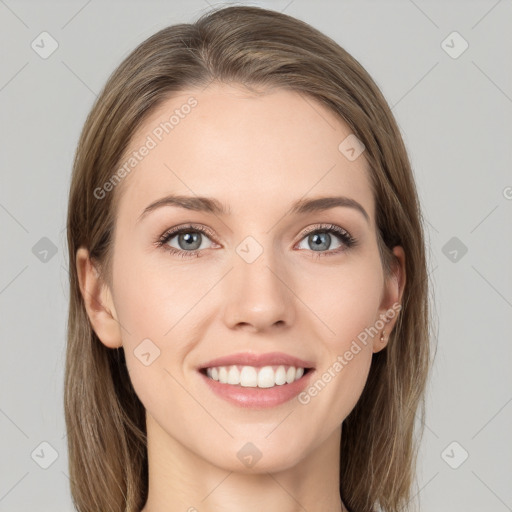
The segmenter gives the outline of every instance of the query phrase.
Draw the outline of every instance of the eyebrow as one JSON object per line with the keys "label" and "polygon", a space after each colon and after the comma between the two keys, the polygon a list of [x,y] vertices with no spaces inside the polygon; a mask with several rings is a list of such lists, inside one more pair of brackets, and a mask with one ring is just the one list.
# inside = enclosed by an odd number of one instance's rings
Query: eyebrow
{"label": "eyebrow", "polygon": [[[169,195],[159,199],[147,206],[140,215],[136,221],[139,222],[152,211],[165,206],[175,206],[190,210],[216,214],[217,215],[230,215],[231,210],[216,199],[208,197],[175,195]],[[302,214],[322,211],[337,207],[350,207],[360,212],[369,224],[370,219],[368,214],[361,204],[354,199],[343,196],[333,196],[331,197],[322,197],[310,199],[302,199],[297,201],[291,206],[290,213],[295,214]]]}

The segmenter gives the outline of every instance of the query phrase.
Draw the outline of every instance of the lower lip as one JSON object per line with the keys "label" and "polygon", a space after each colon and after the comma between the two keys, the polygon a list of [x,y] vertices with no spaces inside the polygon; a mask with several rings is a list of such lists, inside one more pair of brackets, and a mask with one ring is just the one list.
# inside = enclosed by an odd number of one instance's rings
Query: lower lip
{"label": "lower lip", "polygon": [[245,387],[237,385],[224,384],[212,379],[200,372],[199,373],[209,387],[215,394],[229,402],[238,406],[246,408],[263,409],[274,407],[287,402],[295,397],[305,389],[309,382],[311,376],[315,371],[311,369],[299,379],[290,384],[277,385],[271,388]]}

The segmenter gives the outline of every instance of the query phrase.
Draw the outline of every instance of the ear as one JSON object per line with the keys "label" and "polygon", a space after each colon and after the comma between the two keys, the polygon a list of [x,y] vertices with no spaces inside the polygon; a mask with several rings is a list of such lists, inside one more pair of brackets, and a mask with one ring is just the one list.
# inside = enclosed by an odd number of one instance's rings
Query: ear
{"label": "ear", "polygon": [[381,327],[378,333],[373,339],[373,352],[376,353],[386,347],[391,333],[397,321],[400,314],[402,298],[406,281],[405,262],[405,252],[401,246],[395,246],[392,251],[396,258],[396,262],[393,262],[391,275],[386,277],[381,303],[379,310],[379,317],[376,321],[376,326]]}
{"label": "ear", "polygon": [[76,263],[79,283],[82,296],[84,300],[86,310],[90,320],[93,329],[102,343],[109,348],[117,348],[122,346],[121,332],[114,306],[110,289],[102,280],[99,273],[90,258],[88,249],[81,247],[77,250],[76,259]]}

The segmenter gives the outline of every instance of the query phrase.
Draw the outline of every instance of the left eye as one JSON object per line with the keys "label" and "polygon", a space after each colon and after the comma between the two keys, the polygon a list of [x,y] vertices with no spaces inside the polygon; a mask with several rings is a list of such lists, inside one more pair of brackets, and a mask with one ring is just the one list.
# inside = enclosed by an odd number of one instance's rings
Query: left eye
{"label": "left eye", "polygon": [[[338,249],[344,245],[350,246],[351,239],[348,234],[331,229],[318,229],[306,235],[298,246],[299,249],[304,249],[311,250],[316,252],[334,250]],[[336,247],[331,247],[331,243],[333,242],[333,234],[335,239],[341,240]],[[300,246],[305,243],[309,246],[304,247]]]}

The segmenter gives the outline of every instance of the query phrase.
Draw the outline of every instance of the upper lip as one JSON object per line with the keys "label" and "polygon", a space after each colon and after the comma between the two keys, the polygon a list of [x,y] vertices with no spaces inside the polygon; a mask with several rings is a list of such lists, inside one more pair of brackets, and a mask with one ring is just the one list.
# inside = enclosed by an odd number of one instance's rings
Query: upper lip
{"label": "upper lip", "polygon": [[224,366],[237,365],[242,365],[258,367],[277,365],[285,365],[306,368],[313,368],[313,363],[281,352],[273,352],[269,353],[258,354],[254,353],[238,353],[216,358],[207,362],[199,367],[201,369]]}

